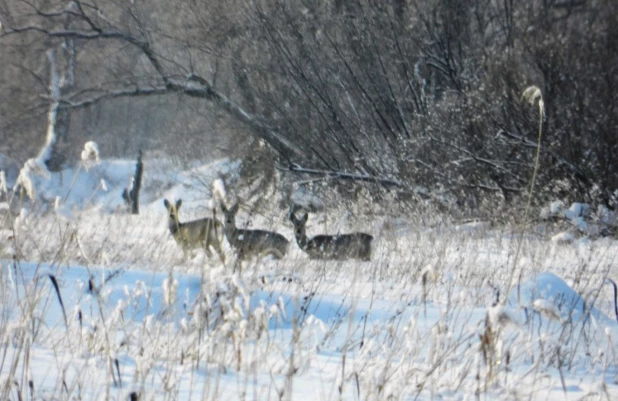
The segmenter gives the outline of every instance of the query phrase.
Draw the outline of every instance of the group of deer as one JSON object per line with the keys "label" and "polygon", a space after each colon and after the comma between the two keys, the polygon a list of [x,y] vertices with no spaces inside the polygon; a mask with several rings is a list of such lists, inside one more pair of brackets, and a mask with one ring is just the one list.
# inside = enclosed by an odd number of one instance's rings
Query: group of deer
{"label": "group of deer", "polygon": [[[260,257],[270,255],[277,259],[282,259],[288,251],[289,241],[282,235],[273,231],[244,229],[237,228],[235,219],[238,211],[238,204],[234,204],[229,210],[222,202],[220,207],[224,215],[224,224],[214,218],[204,218],[197,220],[185,222],[179,222],[178,211],[183,201],[178,200],[174,205],[165,198],[164,203],[169,216],[169,229],[175,240],[182,249],[186,259],[191,250],[197,248],[203,248],[208,257],[212,257],[211,245],[225,264],[225,257],[222,247],[223,234],[227,239],[228,243],[237,253],[240,261],[250,256]],[[339,260],[354,259],[369,261],[371,257],[373,236],[365,233],[356,233],[337,235],[318,235],[311,238],[307,238],[306,227],[308,216],[305,212],[301,218],[296,217],[297,208],[292,207],[289,214],[289,218],[293,224],[296,241],[300,249],[306,253],[312,259]]]}

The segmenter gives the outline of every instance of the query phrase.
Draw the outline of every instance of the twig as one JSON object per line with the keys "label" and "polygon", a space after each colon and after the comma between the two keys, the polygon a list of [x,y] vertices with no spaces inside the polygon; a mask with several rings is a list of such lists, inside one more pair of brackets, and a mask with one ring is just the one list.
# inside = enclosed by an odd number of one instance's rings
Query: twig
{"label": "twig", "polygon": [[68,320],[66,314],[64,304],[61,295],[58,283],[54,275],[50,274],[48,274],[48,278],[49,277],[56,292],[59,303],[60,304],[63,316],[67,330],[68,330]]}

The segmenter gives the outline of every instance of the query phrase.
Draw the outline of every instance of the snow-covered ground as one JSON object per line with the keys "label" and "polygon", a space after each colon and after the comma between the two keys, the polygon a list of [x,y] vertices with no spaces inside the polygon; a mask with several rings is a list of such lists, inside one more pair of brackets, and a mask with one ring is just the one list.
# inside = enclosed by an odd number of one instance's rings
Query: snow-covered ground
{"label": "snow-covered ground", "polygon": [[219,176],[234,174],[238,163],[224,160],[178,172],[170,162],[146,159],[140,216],[125,213],[120,194],[130,180],[135,164],[131,161],[104,161],[38,179],[37,189],[41,205],[20,212],[13,231],[5,218],[0,233],[0,399],[128,399],[132,392],[146,400],[256,399],[330,400],[433,399],[618,399],[617,331],[612,288],[606,279],[616,279],[618,242],[609,239],[557,241],[526,234],[514,269],[518,235],[481,224],[425,228],[386,215],[377,222],[358,215],[354,222],[345,215],[311,215],[308,235],[363,230],[376,236],[372,262],[311,261],[294,243],[292,227],[283,211],[274,210],[267,215],[250,214],[241,207],[238,226],[276,230],[293,242],[284,260],[250,260],[235,270],[234,252],[225,241],[226,265],[198,250],[188,262],[170,234],[163,199],[182,199],[181,221],[212,215],[211,185]]}

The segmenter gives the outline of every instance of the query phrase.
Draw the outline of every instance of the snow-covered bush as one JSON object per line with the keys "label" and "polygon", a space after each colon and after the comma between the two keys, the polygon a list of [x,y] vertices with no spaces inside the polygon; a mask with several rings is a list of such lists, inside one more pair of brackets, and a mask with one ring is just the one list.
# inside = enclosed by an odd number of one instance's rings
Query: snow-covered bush
{"label": "snow-covered bush", "polygon": [[[541,209],[539,216],[540,220],[547,221],[562,222],[568,224],[569,228],[575,230],[583,235],[592,235],[590,236],[614,234],[618,233],[618,220],[616,212],[610,210],[604,205],[597,205],[596,212],[592,212],[593,208],[590,204],[577,202],[573,203],[567,208],[563,201],[557,199]],[[569,237],[566,242],[571,242],[574,238],[573,233],[562,233],[555,236],[554,240],[558,242],[565,242],[565,238]]]}

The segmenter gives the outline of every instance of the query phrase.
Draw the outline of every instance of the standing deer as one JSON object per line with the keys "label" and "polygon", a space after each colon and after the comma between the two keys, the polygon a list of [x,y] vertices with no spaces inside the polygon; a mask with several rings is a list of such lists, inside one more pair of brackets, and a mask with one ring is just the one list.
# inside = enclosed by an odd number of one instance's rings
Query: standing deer
{"label": "standing deer", "polygon": [[227,239],[231,246],[237,250],[240,261],[249,256],[259,256],[272,255],[277,259],[282,259],[288,250],[289,242],[284,236],[275,232],[263,230],[238,229],[236,226],[235,217],[238,211],[238,203],[235,204],[228,210],[223,203],[220,204],[225,217],[224,222],[224,231]]}
{"label": "standing deer", "polygon": [[305,213],[299,220],[295,215],[295,208],[290,211],[289,217],[294,226],[295,235],[297,243],[300,249],[307,253],[310,259],[340,260],[355,259],[366,261],[371,260],[372,246],[373,236],[365,233],[355,233],[336,235],[318,235],[309,239],[306,234],[306,224],[309,215]]}
{"label": "standing deer", "polygon": [[164,203],[169,215],[168,226],[170,231],[178,245],[182,248],[185,259],[188,259],[191,249],[203,248],[208,257],[213,257],[209,246],[212,246],[218,254],[222,262],[225,264],[225,256],[221,247],[223,239],[223,227],[221,222],[213,218],[205,218],[181,223],[178,216],[178,212],[183,200],[177,200],[175,205],[164,199]]}

